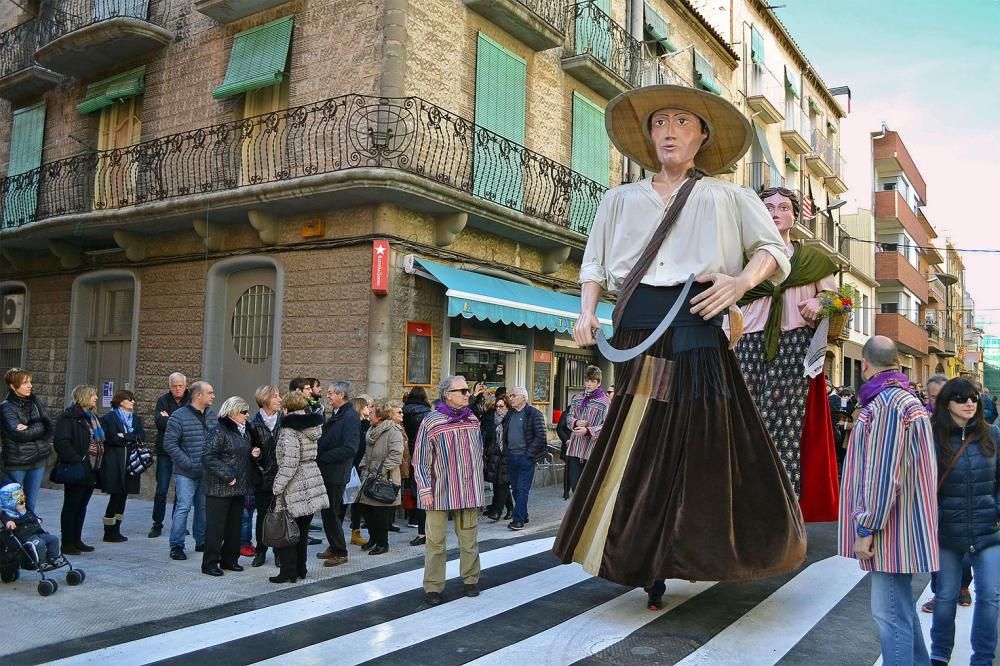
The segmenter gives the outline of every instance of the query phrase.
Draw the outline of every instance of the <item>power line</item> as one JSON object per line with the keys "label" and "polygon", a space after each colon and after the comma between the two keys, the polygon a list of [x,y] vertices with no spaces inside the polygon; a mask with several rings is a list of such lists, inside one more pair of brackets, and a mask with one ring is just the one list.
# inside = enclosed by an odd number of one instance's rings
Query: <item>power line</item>
{"label": "power line", "polygon": [[[858,242],[881,246],[890,246],[906,248],[911,248],[926,251],[934,250],[940,253],[943,249],[932,245],[928,246],[924,246],[916,244],[898,243],[887,242],[857,238],[843,231],[843,227],[841,226],[840,240],[848,239]],[[965,253],[986,253],[991,254],[996,253],[1000,254],[1000,248],[996,249],[988,248],[982,249],[956,248],[952,246],[944,249],[945,252],[950,251]]]}

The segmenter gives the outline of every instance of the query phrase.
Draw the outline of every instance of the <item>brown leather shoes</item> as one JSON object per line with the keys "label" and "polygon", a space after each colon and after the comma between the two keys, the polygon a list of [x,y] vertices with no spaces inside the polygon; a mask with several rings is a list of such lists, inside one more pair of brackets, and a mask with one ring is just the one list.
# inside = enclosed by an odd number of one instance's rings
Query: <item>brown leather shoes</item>
{"label": "brown leather shoes", "polygon": [[324,567],[332,567],[341,565],[347,563],[349,557],[342,555],[337,555],[329,558],[324,561]]}

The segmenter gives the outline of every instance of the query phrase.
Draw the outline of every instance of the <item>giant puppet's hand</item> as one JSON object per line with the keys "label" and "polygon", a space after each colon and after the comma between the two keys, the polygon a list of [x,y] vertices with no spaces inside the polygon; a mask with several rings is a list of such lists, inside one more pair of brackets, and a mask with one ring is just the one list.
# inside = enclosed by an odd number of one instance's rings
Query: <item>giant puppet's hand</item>
{"label": "giant puppet's hand", "polygon": [[802,317],[811,322],[817,321],[820,317],[821,304],[818,298],[814,297],[803,301],[799,303],[799,310]]}
{"label": "giant puppet's hand", "polygon": [[582,312],[575,324],[572,333],[574,341],[581,346],[591,346],[597,343],[593,335],[594,330],[600,327],[600,323],[594,313],[586,312]]}
{"label": "giant puppet's hand", "polygon": [[691,313],[700,316],[706,320],[710,320],[736,303],[750,287],[743,277],[734,277],[721,273],[711,273],[698,276],[695,280],[700,283],[714,283],[711,287],[690,300],[692,304]]}

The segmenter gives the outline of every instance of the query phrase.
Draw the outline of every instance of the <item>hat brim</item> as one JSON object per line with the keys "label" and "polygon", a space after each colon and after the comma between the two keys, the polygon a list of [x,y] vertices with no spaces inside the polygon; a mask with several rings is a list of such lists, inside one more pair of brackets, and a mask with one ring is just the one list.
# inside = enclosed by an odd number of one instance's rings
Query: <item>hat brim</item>
{"label": "hat brim", "polygon": [[674,85],[655,85],[630,90],[620,94],[608,103],[605,114],[606,129],[612,142],[620,152],[650,171],[659,172],[661,167],[648,130],[648,120],[655,111],[666,108],[683,109],[696,115],[708,125],[710,137],[695,156],[695,165],[710,175],[728,171],[748,150],[752,141],[752,128],[749,120],[734,105],[718,95],[690,87]]}

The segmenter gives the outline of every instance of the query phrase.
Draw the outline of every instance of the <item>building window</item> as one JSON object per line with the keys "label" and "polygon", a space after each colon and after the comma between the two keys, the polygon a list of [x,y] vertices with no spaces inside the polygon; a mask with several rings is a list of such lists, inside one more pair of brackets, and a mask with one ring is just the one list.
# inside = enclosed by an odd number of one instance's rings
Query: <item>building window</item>
{"label": "building window", "polygon": [[267,87],[250,90],[245,93],[244,99],[241,159],[241,184],[251,184],[273,180],[282,166],[288,162],[282,155],[288,150],[296,150],[296,145],[289,146],[285,129],[286,121],[283,114],[275,116],[271,115],[288,108],[289,98],[289,78],[285,75],[280,82]]}
{"label": "building window", "polygon": [[0,288],[0,300],[2,300],[2,312],[0,312],[0,365],[3,369],[24,366],[24,329],[26,322],[26,309],[27,295],[26,290],[23,286],[11,285]]}
{"label": "building window", "polygon": [[133,152],[126,149],[139,143],[141,134],[142,95],[117,101],[101,109],[98,139],[98,160],[94,195],[95,209],[107,209],[123,207],[134,204],[139,162]]}
{"label": "building window", "polygon": [[260,363],[271,358],[273,351],[273,342],[275,291],[266,285],[254,285],[245,291],[238,299],[232,314],[230,326],[234,348],[241,359],[252,364]]}

